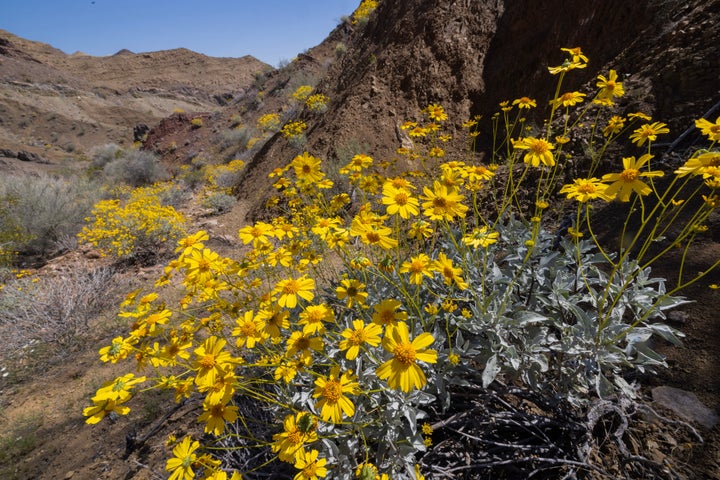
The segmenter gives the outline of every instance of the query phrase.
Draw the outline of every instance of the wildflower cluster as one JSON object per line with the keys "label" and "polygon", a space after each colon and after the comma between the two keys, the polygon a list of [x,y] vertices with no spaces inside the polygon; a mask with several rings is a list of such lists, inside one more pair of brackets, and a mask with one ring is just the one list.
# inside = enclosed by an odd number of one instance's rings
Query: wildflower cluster
{"label": "wildflower cluster", "polygon": [[313,94],[308,97],[305,102],[307,108],[314,112],[323,113],[327,110],[329,101],[329,97],[323,94]]}
{"label": "wildflower cluster", "polygon": [[306,101],[312,92],[314,88],[310,85],[301,85],[292,93],[291,97],[298,101],[302,102]]}
{"label": "wildflower cluster", "polygon": [[360,4],[357,8],[352,15],[352,23],[355,24],[366,22],[370,15],[377,7],[379,3],[379,0],[362,0]]}
{"label": "wildflower cluster", "polygon": [[262,132],[273,132],[277,131],[280,127],[280,117],[278,113],[268,113],[260,116],[257,121],[257,128]]}
{"label": "wildflower cluster", "polygon": [[[638,115],[620,117],[592,132],[586,176],[561,186],[568,163],[562,149],[575,137],[579,120],[591,109],[608,109],[624,89],[613,72],[598,79],[599,92],[587,103],[587,94],[561,94],[562,77],[573,68],[584,68],[588,59],[575,47],[561,66],[549,69],[561,77],[543,130],[524,125],[518,112],[536,107],[537,101],[526,97],[504,104],[492,120],[496,141],[485,165],[468,152],[465,160],[454,159],[444,146],[451,137],[443,131],[449,114],[437,103],[424,108],[422,119],[401,126],[411,142],[397,152],[416,168],[401,174],[397,164],[359,153],[340,169],[353,191],[336,194],[319,158],[305,151],[271,174],[277,194],[268,202],[274,218],[242,227],[237,234],[248,250],[241,259],[224,258],[205,246],[208,235],[202,230],[182,240],[156,287],[163,288],[174,278],[184,289],[176,309],[161,301],[158,293],[132,292],[119,315],[132,320],[130,331],[99,351],[103,362],[134,358],[138,368],[156,371],[145,378],[121,377],[99,390],[85,413],[91,423],[110,412],[127,414],[126,404],[135,386],[169,391],[176,402],[193,395],[200,399],[197,419],[208,435],[207,450],[188,435],[176,446],[166,468],[177,479],[193,478],[201,469],[207,479],[237,465],[220,463],[223,450],[263,450],[275,460],[293,465],[298,480],[317,479],[332,474],[338,478],[421,478],[418,456],[432,446],[433,427],[422,423],[430,411],[447,412],[457,384],[487,388],[500,377],[583,406],[593,397],[633,393],[620,368],[650,369],[664,363],[647,342],[654,333],[674,342],[680,333],[654,320],[664,318],[664,311],[684,301],[673,294],[700,279],[720,263],[685,281],[681,267],[677,286],[667,292],[663,281],[651,277],[649,267],[676,243],[688,250],[705,218],[718,204],[718,153],[711,149],[696,153],[678,170],[669,188],[661,191],[654,181],[666,173],[651,165],[654,137],[663,133],[663,123],[642,123],[630,136],[643,153],[617,162],[616,173],[596,174],[608,145],[645,117]],[[619,253],[610,252],[594,233],[590,205],[613,199],[634,204],[643,225]],[[564,202],[563,194],[578,205],[567,230],[556,231],[558,214],[550,205]],[[272,432],[254,423],[247,402],[255,402],[272,415]],[[477,135],[479,118],[464,123],[472,143]],[[695,212],[686,200],[699,195],[705,200]],[[659,249],[649,247],[672,232],[673,238]],[[699,123],[714,143],[714,124]]]}
{"label": "wildflower cluster", "polygon": [[122,259],[152,255],[163,250],[163,245],[167,242],[174,243],[185,234],[184,228],[185,218],[172,207],[162,204],[160,196],[170,185],[158,185],[133,189],[126,200],[115,199],[103,200],[97,203],[92,210],[92,216],[86,220],[91,223],[84,227],[78,235],[80,240],[94,245],[106,254],[111,254]]}
{"label": "wildflower cluster", "polygon": [[294,121],[286,123],[282,128],[281,132],[284,137],[290,139],[294,139],[302,137],[307,127],[306,123],[302,121]]}

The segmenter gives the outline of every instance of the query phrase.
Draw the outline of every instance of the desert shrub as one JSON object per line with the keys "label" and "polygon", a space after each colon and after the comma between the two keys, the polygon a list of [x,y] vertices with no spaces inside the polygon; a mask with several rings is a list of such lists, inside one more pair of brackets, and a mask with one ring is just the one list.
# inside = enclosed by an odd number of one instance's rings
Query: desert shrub
{"label": "desert shrub", "polygon": [[252,131],[246,127],[242,127],[222,132],[222,140],[220,143],[222,149],[226,149],[234,147],[234,151],[244,150],[249,140],[252,136]]}
{"label": "desert shrub", "polygon": [[352,24],[363,26],[368,22],[369,18],[372,13],[377,7],[379,3],[379,0],[362,0],[360,4],[357,8],[352,15]]}
{"label": "desert shrub", "polygon": [[117,144],[111,143],[93,148],[90,153],[91,161],[91,166],[96,169],[102,169],[109,163],[120,158],[125,154],[125,150]]}
{"label": "desert shrub", "polygon": [[299,85],[291,95],[292,98],[300,102],[304,102],[309,97],[313,90],[313,86],[309,85]]}
{"label": "desert shrub", "polygon": [[203,119],[199,117],[194,117],[196,118],[192,118],[190,123],[192,128],[199,128],[203,126]]}
{"label": "desert shrub", "polygon": [[95,183],[83,178],[68,179],[46,175],[13,175],[3,177],[0,183],[0,246],[4,251],[19,252],[25,255],[36,255],[47,256],[57,250],[57,241],[61,238],[74,235],[79,231],[94,202],[101,197],[100,189]]}
{"label": "desert shrub", "polygon": [[276,132],[280,127],[280,115],[277,113],[268,113],[260,116],[257,121],[257,128],[264,133]]}
{"label": "desert shrub", "polygon": [[[421,117],[402,125],[414,145],[397,150],[416,170],[393,175],[394,166],[357,151],[339,171],[354,188],[353,199],[346,193],[335,193],[320,160],[306,151],[272,174],[278,194],[270,202],[274,219],[240,228],[239,237],[249,250],[237,259],[225,258],[205,246],[208,234],[201,230],[179,242],[176,257],[156,283],[157,289],[180,283],[183,297],[174,307],[156,293],[133,294],[123,303],[121,315],[135,319],[130,331],[100,350],[101,360],[114,363],[130,357],[157,368],[150,377],[126,374],[100,388],[83,414],[94,424],[112,412],[124,414],[136,388],[168,390],[176,401],[193,396],[204,405],[198,419],[207,434],[195,441],[190,434],[177,442],[165,469],[177,478],[220,474],[218,469],[253,471],[274,460],[294,466],[297,478],[420,478],[425,470],[450,478],[462,471],[480,479],[524,475],[542,478],[575,477],[599,471],[609,440],[626,449],[622,439],[595,434],[604,407],[616,423],[630,421],[623,408],[637,399],[637,388],[627,378],[665,366],[664,358],[653,350],[653,337],[677,343],[680,332],[662,323],[668,309],[686,302],[677,293],[702,281],[720,265],[720,259],[699,273],[682,263],[671,287],[651,274],[653,263],[679,249],[686,258],[718,202],[720,152],[714,147],[720,122],[698,121],[698,126],[712,141],[709,149],[692,153],[683,166],[666,172],[652,162],[651,144],[668,129],[641,113],[613,117],[614,99],[624,93],[614,71],[597,79],[598,91],[586,105],[580,92],[561,93],[564,75],[588,61],[579,49],[564,49],[569,58],[549,72],[559,75],[557,91],[542,130],[525,124],[523,111],[537,105],[529,96],[501,103],[501,111],[490,119],[496,142],[481,164],[471,147],[456,160],[446,149],[448,116],[440,104],[428,104]],[[593,213],[612,202],[630,207],[620,226],[626,243],[615,252],[597,237]],[[621,460],[623,468],[646,468],[650,477],[668,468],[636,453]],[[619,138],[630,140],[639,153],[619,160],[604,158],[610,144]],[[462,419],[482,428],[489,438],[470,437],[449,426]],[[587,148],[576,162],[567,159],[562,149],[572,141]],[[453,453],[459,436],[489,447]],[[433,431],[442,434],[446,455],[433,455]],[[477,135],[479,118],[465,121],[469,145]],[[560,450],[545,428],[560,430],[567,440]],[[604,161],[611,173],[593,177]],[[562,416],[548,417],[539,412],[562,410]],[[482,425],[470,418],[481,410]],[[673,179],[661,185],[657,180],[666,174]],[[491,400],[479,406],[472,403],[475,398]],[[564,180],[568,169],[581,173]]]}
{"label": "desert shrub", "polygon": [[308,97],[305,102],[307,108],[312,111],[319,113],[323,113],[327,110],[329,101],[329,97],[323,94],[313,94]]}
{"label": "desert shrub", "polygon": [[151,152],[136,149],[126,150],[123,155],[108,163],[103,167],[104,179],[107,184],[114,184],[123,183],[133,187],[152,184],[156,182],[167,180],[169,176],[166,170],[160,163],[157,156]]}
{"label": "desert shrub", "polygon": [[243,173],[245,162],[239,159],[235,159],[226,164],[213,165],[206,168],[205,173],[206,182],[209,189],[217,190],[228,193],[238,184]]}
{"label": "desert shrub", "polygon": [[338,58],[342,57],[347,51],[347,47],[345,43],[341,42],[337,42],[335,46],[334,51],[335,57]]}
{"label": "desert shrub", "polygon": [[9,281],[0,292],[0,332],[4,339],[0,347],[0,358],[5,365],[28,365],[28,358],[41,350],[43,358],[34,358],[34,362],[46,362],[69,353],[88,335],[90,321],[117,301],[115,296],[116,286],[114,270],[106,266],[90,270],[78,267],[69,269],[65,272],[46,276],[21,275],[16,279]]}
{"label": "desert shrub", "polygon": [[78,235],[80,240],[98,247],[103,253],[112,255],[119,259],[140,262],[152,261],[166,253],[168,243],[172,244],[184,234],[184,217],[171,206],[163,204],[161,200],[163,193],[169,187],[165,185],[157,185],[152,187],[143,187],[134,189],[126,200],[114,199],[102,200],[93,207],[89,222]]}
{"label": "desert shrub", "polygon": [[203,206],[212,210],[213,214],[219,214],[224,213],[232,209],[237,202],[235,197],[226,193],[220,192],[213,192],[206,196],[202,201]]}

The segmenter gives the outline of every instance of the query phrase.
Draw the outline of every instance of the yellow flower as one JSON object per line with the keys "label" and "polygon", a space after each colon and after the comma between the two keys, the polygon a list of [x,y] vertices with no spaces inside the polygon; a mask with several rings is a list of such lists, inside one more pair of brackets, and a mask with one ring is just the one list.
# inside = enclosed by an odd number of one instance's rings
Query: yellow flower
{"label": "yellow flower", "polygon": [[291,278],[279,281],[273,290],[273,294],[281,294],[277,302],[280,307],[293,309],[298,303],[298,297],[310,302],[314,299],[315,280],[304,275],[296,279]]}
{"label": "yellow flower", "polygon": [[707,136],[709,140],[714,141],[720,141],[720,118],[719,116],[713,124],[708,120],[703,118],[695,120],[695,126],[701,130],[702,134]]}
{"label": "yellow flower", "polygon": [[705,174],[708,168],[716,167],[720,167],[720,152],[707,151],[691,158],[682,166],[677,169],[674,173],[681,177],[691,174],[692,175]]}
{"label": "yellow flower", "polygon": [[513,100],[512,105],[517,105],[521,109],[529,109],[537,106],[536,101],[537,100],[524,96],[517,99]]}
{"label": "yellow flower", "polygon": [[301,470],[294,476],[293,480],[316,480],[320,477],[327,477],[327,468],[325,467],[327,460],[324,458],[318,459],[319,452],[317,450],[313,450],[309,452],[303,451],[301,455],[296,459],[295,466],[296,469]]}
{"label": "yellow flower", "polygon": [[615,70],[611,69],[607,78],[602,75],[598,75],[596,86],[601,89],[598,95],[601,98],[607,98],[611,99],[614,97],[620,97],[624,95],[624,89],[622,83],[617,81],[617,74]]}
{"label": "yellow flower", "polygon": [[654,142],[659,134],[669,133],[669,130],[666,124],[659,122],[654,122],[651,124],[643,124],[630,135],[630,139],[638,146],[642,146],[647,141]]}
{"label": "yellow flower", "polygon": [[273,435],[274,443],[270,445],[273,452],[279,452],[279,459],[285,462],[294,463],[304,452],[304,445],[312,443],[317,440],[317,419],[311,414],[307,412],[300,412],[294,415],[290,415],[286,416],[283,422],[283,432]]}
{"label": "yellow flower", "polygon": [[254,348],[257,343],[262,343],[267,336],[265,332],[265,326],[263,320],[258,316],[254,316],[254,312],[251,310],[245,312],[244,315],[236,320],[236,327],[232,330],[232,335],[237,337],[236,346],[241,347],[245,345],[250,349]]}
{"label": "yellow flower", "polygon": [[432,277],[432,271],[430,268],[431,261],[428,255],[422,253],[413,257],[408,261],[403,262],[400,269],[400,273],[410,273],[410,283],[417,285],[422,284],[423,276]]}
{"label": "yellow flower", "polygon": [[268,242],[268,237],[275,237],[275,228],[273,225],[263,222],[257,222],[251,226],[249,225],[239,230],[239,236],[245,245],[252,242],[254,247],[257,248],[261,245]]}
{"label": "yellow flower", "polygon": [[300,331],[294,331],[287,340],[286,349],[286,355],[289,359],[297,354],[302,358],[307,358],[311,356],[311,350],[318,351],[322,351],[325,346],[321,337],[311,337]]}
{"label": "yellow flower", "polygon": [[462,270],[460,267],[454,267],[451,259],[450,259],[443,253],[439,253],[438,257],[432,264],[431,268],[435,271],[443,275],[444,282],[446,285],[450,285],[454,282],[460,290],[465,290],[469,285],[461,278]]}
{"label": "yellow flower", "polygon": [[341,423],[343,413],[348,417],[353,417],[355,410],[354,404],[345,394],[357,395],[359,391],[359,384],[352,377],[352,373],[346,372],[341,375],[339,367],[334,367],[327,378],[320,377],[315,380],[315,386],[313,398],[321,398],[316,404],[316,408],[320,410],[321,419],[335,423]]}
{"label": "yellow flower", "polygon": [[200,447],[199,441],[194,441],[187,435],[183,441],[174,447],[173,452],[174,457],[167,460],[166,465],[166,471],[172,472],[168,480],[178,480],[193,479],[195,474],[192,468],[197,460],[197,456],[194,452]]}
{"label": "yellow flower", "polygon": [[324,177],[324,173],[320,170],[321,160],[318,158],[314,157],[307,152],[297,156],[292,160],[291,164],[299,181],[306,184],[320,182]]}
{"label": "yellow flower", "polygon": [[389,388],[399,388],[406,393],[415,388],[420,389],[427,383],[426,376],[416,362],[421,361],[428,363],[437,363],[437,352],[427,348],[434,342],[434,338],[430,333],[424,332],[411,341],[409,337],[408,325],[402,321],[395,326],[389,325],[383,338],[382,345],[385,350],[393,355],[392,359],[388,360],[376,369],[376,373],[381,380],[387,380]]}
{"label": "yellow flower", "polygon": [[607,189],[607,185],[601,183],[599,179],[594,177],[587,179],[575,179],[572,184],[565,184],[558,192],[567,194],[568,199],[575,199],[582,203],[599,198],[607,201],[612,199],[612,196],[605,193]]}
{"label": "yellow flower", "polygon": [[603,130],[603,136],[608,136],[611,134],[617,134],[623,129],[626,120],[622,117],[616,115],[609,118],[607,126]]}
{"label": "yellow flower", "polygon": [[420,199],[425,201],[422,205],[424,214],[431,220],[451,220],[456,216],[463,218],[468,209],[468,207],[462,203],[464,196],[458,193],[455,189],[447,187],[436,180],[433,185],[433,191],[426,187],[423,188],[424,195]]}
{"label": "yellow flower", "polygon": [[487,225],[479,228],[475,228],[470,234],[466,235],[461,239],[463,243],[469,246],[486,248],[490,245],[496,243],[499,236],[498,232],[489,231]]}
{"label": "yellow flower", "polygon": [[131,397],[127,396],[116,400],[102,397],[101,398],[95,397],[93,399],[94,405],[83,410],[83,415],[87,417],[86,422],[88,424],[96,424],[107,415],[113,412],[120,415],[127,415],[130,411],[130,407],[120,405]]}
{"label": "yellow flower", "polygon": [[298,324],[303,326],[303,333],[307,334],[324,333],[325,329],[323,322],[335,322],[335,316],[333,310],[325,304],[321,304],[319,305],[308,305],[300,314],[300,320]]}
{"label": "yellow flower", "polygon": [[99,350],[100,360],[104,362],[108,362],[115,363],[120,360],[125,359],[132,350],[132,344],[127,340],[120,336],[113,338],[110,346],[103,347]]}
{"label": "yellow flower", "polygon": [[202,242],[209,239],[207,232],[203,230],[197,232],[178,241],[178,246],[175,250],[175,253],[182,252],[181,256],[187,255],[194,249],[203,249],[203,244]]}
{"label": "yellow flower", "polygon": [[582,52],[580,47],[575,47],[571,48],[561,48],[561,51],[568,53],[572,62],[583,62],[588,63],[588,58]]}
{"label": "yellow flower", "polygon": [[339,342],[339,349],[342,351],[347,350],[346,355],[346,360],[354,360],[358,356],[361,346],[366,343],[371,346],[378,346],[381,340],[380,335],[383,329],[378,325],[374,323],[365,325],[362,319],[353,320],[353,329],[347,328],[340,335],[345,339]]}
{"label": "yellow flower", "polygon": [[227,342],[223,339],[219,338],[215,336],[211,336],[205,340],[201,346],[194,350],[194,354],[198,357],[193,363],[193,369],[197,371],[195,379],[195,383],[199,386],[213,386],[216,382],[217,376],[223,374],[226,367],[230,365],[233,361],[230,353],[223,349]]}
{"label": "yellow flower", "polygon": [[382,302],[374,306],[374,311],[372,318],[373,323],[379,325],[395,325],[398,321],[402,321],[406,320],[408,316],[407,312],[397,309],[403,305],[398,300],[392,299],[384,299]]}
{"label": "yellow flower", "polygon": [[204,412],[198,417],[198,422],[206,422],[204,433],[211,433],[216,436],[220,435],[224,431],[226,422],[234,422],[238,416],[238,406],[228,406],[227,404],[232,396],[227,394],[219,403],[210,403],[207,398],[203,404],[203,408]]}
{"label": "yellow flower", "polygon": [[447,120],[448,116],[445,112],[443,107],[440,105],[434,103],[427,106],[424,111],[428,116],[430,120],[437,121],[443,121]]}
{"label": "yellow flower", "polygon": [[365,290],[365,285],[357,280],[353,279],[343,279],[340,284],[336,289],[336,294],[339,300],[346,300],[346,304],[347,308],[351,308],[356,302],[361,305],[364,304],[369,294]]}
{"label": "yellow flower", "polygon": [[372,222],[358,215],[353,220],[350,231],[351,235],[360,237],[364,244],[378,246],[383,249],[390,249],[395,248],[398,244],[397,240],[391,237],[392,229],[376,222]]}
{"label": "yellow flower", "polygon": [[641,171],[642,167],[654,156],[649,154],[645,154],[636,161],[635,157],[629,157],[623,158],[623,164],[624,168],[623,172],[607,174],[602,177],[602,181],[607,183],[612,182],[607,188],[604,193],[609,196],[617,195],[618,199],[623,202],[629,201],[630,194],[634,191],[640,195],[646,195],[652,192],[652,188],[638,179],[641,177],[659,177],[665,174],[661,171]]}
{"label": "yellow flower", "polygon": [[408,234],[409,238],[417,240],[421,240],[426,239],[431,237],[433,233],[432,227],[430,223],[424,220],[417,220],[411,224],[408,230]]}
{"label": "yellow flower", "polygon": [[536,167],[543,165],[551,167],[555,165],[555,161],[551,150],[553,150],[555,146],[545,140],[532,137],[527,137],[513,143],[514,148],[528,150],[524,157],[524,162],[533,166]]}
{"label": "yellow flower", "polygon": [[383,194],[382,203],[387,206],[387,213],[391,215],[399,215],[402,219],[407,219],[411,216],[415,216],[419,214],[418,202],[417,198],[413,197],[408,189],[402,188],[396,188],[389,184],[383,185]]}
{"label": "yellow flower", "polygon": [[574,91],[576,92],[567,92],[563,94],[559,97],[555,99],[550,102],[555,108],[559,108],[560,106],[567,107],[573,106],[583,101],[583,99],[586,95],[580,92]]}

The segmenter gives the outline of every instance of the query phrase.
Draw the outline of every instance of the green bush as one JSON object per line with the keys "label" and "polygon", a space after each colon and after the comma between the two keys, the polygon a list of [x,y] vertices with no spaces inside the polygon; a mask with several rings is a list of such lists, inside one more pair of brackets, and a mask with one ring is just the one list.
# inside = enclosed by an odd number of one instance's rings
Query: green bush
{"label": "green bush", "polygon": [[105,183],[112,185],[123,183],[133,187],[137,187],[167,180],[169,176],[165,168],[161,165],[157,156],[150,152],[142,150],[127,150],[120,157],[113,160],[106,164],[103,169]]}

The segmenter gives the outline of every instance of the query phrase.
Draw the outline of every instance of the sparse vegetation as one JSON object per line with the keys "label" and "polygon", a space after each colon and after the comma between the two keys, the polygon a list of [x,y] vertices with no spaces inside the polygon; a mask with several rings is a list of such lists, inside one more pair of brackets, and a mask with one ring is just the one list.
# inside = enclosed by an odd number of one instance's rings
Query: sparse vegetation
{"label": "sparse vegetation", "polygon": [[124,150],[122,155],[115,159],[105,164],[103,171],[105,182],[111,185],[115,185],[123,183],[132,187],[137,187],[167,180],[169,176],[166,170],[160,163],[156,155],[147,151],[135,149]]}

